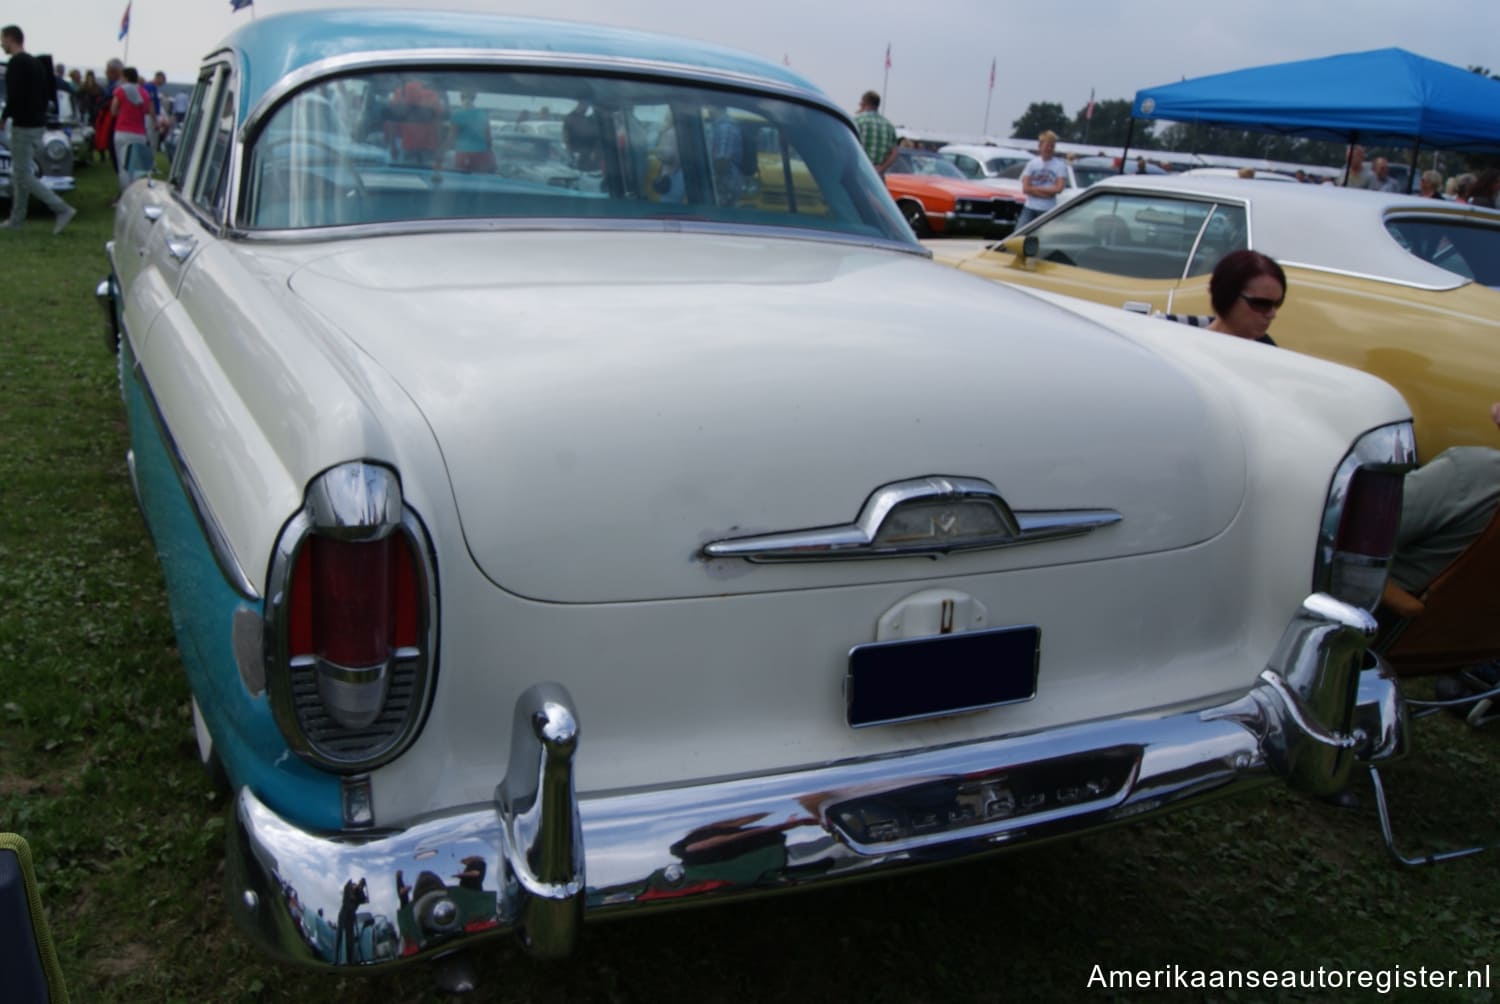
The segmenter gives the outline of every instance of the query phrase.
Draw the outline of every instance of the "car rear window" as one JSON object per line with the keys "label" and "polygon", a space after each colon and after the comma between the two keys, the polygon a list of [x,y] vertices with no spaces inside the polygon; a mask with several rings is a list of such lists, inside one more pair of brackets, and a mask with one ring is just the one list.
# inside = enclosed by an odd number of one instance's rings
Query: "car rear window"
{"label": "car rear window", "polygon": [[479,218],[613,220],[676,219],[807,228],[907,242],[913,239],[849,126],[823,109],[780,98],[669,81],[539,72],[434,69],[382,70],[318,82],[293,94],[271,113],[249,144],[238,220],[249,229],[301,229],[378,223]]}
{"label": "car rear window", "polygon": [[1473,221],[1457,217],[1396,217],[1386,220],[1386,229],[1410,254],[1455,274],[1493,288],[1500,288],[1500,222]]}

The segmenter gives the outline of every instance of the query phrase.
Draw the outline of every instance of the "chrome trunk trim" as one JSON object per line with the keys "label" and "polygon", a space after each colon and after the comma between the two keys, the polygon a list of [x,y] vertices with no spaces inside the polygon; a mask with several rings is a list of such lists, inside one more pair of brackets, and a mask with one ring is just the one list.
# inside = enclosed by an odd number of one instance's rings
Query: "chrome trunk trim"
{"label": "chrome trunk trim", "polygon": [[[960,551],[1008,547],[1079,535],[1122,521],[1120,513],[1108,509],[1012,511],[991,483],[977,478],[932,476],[891,483],[876,490],[867,500],[856,519],[850,524],[721,539],[704,545],[703,554],[710,559],[737,558],[758,562],[918,556],[937,557]],[[901,506],[925,502],[984,505],[991,508],[1002,530],[984,537],[951,537],[908,544],[878,542],[882,526]]]}

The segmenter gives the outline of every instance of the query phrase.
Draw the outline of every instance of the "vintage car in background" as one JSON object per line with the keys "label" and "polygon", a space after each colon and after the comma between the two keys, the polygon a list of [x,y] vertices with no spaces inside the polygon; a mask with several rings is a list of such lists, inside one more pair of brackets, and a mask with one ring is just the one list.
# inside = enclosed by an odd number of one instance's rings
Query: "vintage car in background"
{"label": "vintage car in background", "polygon": [[[164,570],[202,761],[233,788],[226,870],[229,908],[260,946],[296,961],[335,967],[442,958],[509,931],[540,956],[568,952],[583,921],[751,896],[1024,846],[1275,782],[1315,793],[1340,788],[1357,763],[1392,757],[1404,741],[1404,705],[1368,645],[1412,445],[1408,409],[1389,386],[1356,371],[1219,337],[1184,337],[1126,312],[1004,287],[931,262],[869,164],[846,112],[784,67],[715,46],[625,31],[479,15],[328,9],[249,21],[204,60],[177,155],[164,179],[137,182],[121,197],[100,296],[119,358],[132,480]],[[568,142],[597,159],[598,189],[364,157],[367,134],[330,133],[322,101],[334,94],[352,110],[409,82],[505,115],[588,104]],[[756,123],[759,192],[743,199],[741,171],[711,155],[710,125]],[[643,171],[670,125],[683,201],[666,201]]]}
{"label": "vintage car in background", "polygon": [[937,151],[939,155],[951,161],[965,177],[973,181],[992,183],[996,180],[1013,180],[1006,171],[1021,168],[1034,156],[1027,150],[1009,147],[963,144],[950,144],[942,147]]}
{"label": "vintage car in background", "polygon": [[[1421,457],[1428,458],[1453,445],[1490,445],[1494,431],[1486,416],[1500,384],[1500,212],[1420,197],[1241,179],[1179,175],[1166,178],[1109,178],[991,249],[948,249],[934,244],[939,259],[986,278],[1057,292],[1135,311],[1212,314],[1207,282],[1216,263],[1228,252],[1246,247],[1268,254],[1285,268],[1289,288],[1270,332],[1279,346],[1359,368],[1383,378],[1401,391],[1412,408]],[[1035,237],[1036,253],[1026,254],[1027,237]]]}
{"label": "vintage car in background", "polygon": [[885,173],[886,187],[917,237],[937,235],[958,236],[1002,236],[1012,230],[1024,201],[1023,197],[968,180],[949,160],[937,154],[903,147]]}
{"label": "vintage car in background", "polygon": [[[74,141],[69,129],[75,130],[82,142],[84,128],[81,123],[63,117],[63,113],[77,115],[71,87],[58,87],[56,102],[49,107],[49,120],[35,154],[35,161],[29,168],[40,177],[43,184],[51,190],[61,192],[72,191],[77,184],[74,175],[75,157]],[[16,169],[10,154],[8,127],[0,133],[0,200],[10,200],[12,192],[12,171]],[[6,99],[5,68],[0,66],[0,107],[4,106]],[[88,127],[87,136],[92,137],[92,127]]]}

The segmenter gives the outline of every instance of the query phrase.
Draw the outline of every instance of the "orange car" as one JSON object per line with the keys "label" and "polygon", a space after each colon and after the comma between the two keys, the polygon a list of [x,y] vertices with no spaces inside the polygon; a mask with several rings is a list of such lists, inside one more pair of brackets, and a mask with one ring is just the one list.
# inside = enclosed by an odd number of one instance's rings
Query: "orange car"
{"label": "orange car", "polygon": [[936,154],[918,150],[902,149],[884,176],[888,190],[918,237],[937,235],[1004,236],[1010,234],[1024,202],[988,186],[970,181],[948,160]]}

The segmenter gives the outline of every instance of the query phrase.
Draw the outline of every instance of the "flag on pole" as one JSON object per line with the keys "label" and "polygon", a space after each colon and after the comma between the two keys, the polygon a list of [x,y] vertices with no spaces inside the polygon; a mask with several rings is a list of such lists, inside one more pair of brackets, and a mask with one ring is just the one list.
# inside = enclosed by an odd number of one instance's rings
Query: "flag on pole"
{"label": "flag on pole", "polygon": [[891,50],[891,44],[888,43],[885,55],[885,69],[888,70],[892,67]]}
{"label": "flag on pole", "polygon": [[130,26],[130,20],[131,4],[128,2],[121,20],[118,36],[118,40],[123,40],[127,37]]}
{"label": "flag on pole", "polygon": [[994,58],[992,58],[992,64],[989,77],[989,88],[992,92],[995,83],[996,75],[996,62]]}
{"label": "flag on pole", "polygon": [[254,0],[230,0],[232,12],[237,12],[245,8],[252,6]]}
{"label": "flag on pole", "polygon": [[1094,89],[1091,88],[1090,98],[1084,112],[1084,117],[1086,121],[1091,121],[1095,106],[1094,93]]}

